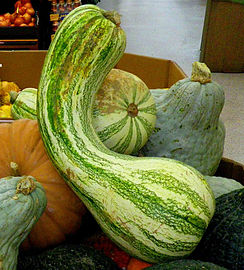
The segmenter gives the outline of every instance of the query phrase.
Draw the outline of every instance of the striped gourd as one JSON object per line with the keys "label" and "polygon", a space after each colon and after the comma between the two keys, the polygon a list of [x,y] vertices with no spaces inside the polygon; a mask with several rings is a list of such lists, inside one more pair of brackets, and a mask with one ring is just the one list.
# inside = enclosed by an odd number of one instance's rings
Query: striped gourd
{"label": "striped gourd", "polygon": [[11,112],[13,119],[23,119],[21,118],[33,119],[33,120],[37,119],[36,112],[36,107],[37,89],[35,88],[26,88],[19,92],[18,93],[18,94],[12,105]]}
{"label": "striped gourd", "polygon": [[214,212],[215,202],[213,193],[201,174],[193,168],[178,161],[160,158],[142,158],[119,154],[108,149],[99,139],[92,124],[92,106],[96,92],[101,86],[105,78],[121,57],[125,48],[125,35],[119,24],[119,15],[115,12],[107,12],[94,5],[82,5],[71,12],[61,23],[50,46],[44,63],[39,86],[37,102],[37,115],[43,140],[51,159],[66,181],[86,205],[106,234],[118,245],[132,255],[149,262],[157,262],[186,256],[193,251],[203,235]]}
{"label": "striped gourd", "polygon": [[[156,108],[154,99],[145,83],[135,75],[119,69],[112,69],[105,79],[103,84],[96,95],[93,111],[93,125],[99,137],[107,147],[116,152],[127,154],[135,154],[145,145],[155,126],[156,120]],[[11,113],[14,119],[28,118],[29,119],[36,119],[36,107],[37,89],[33,88],[26,88],[18,93],[18,95],[13,104]]]}
{"label": "striped gourd", "polygon": [[131,154],[135,154],[145,145],[155,126],[156,120],[156,108],[154,99],[145,83],[135,75],[119,69],[112,69],[107,76],[98,92],[94,101],[93,118],[93,125],[99,137],[108,148],[118,153]]}

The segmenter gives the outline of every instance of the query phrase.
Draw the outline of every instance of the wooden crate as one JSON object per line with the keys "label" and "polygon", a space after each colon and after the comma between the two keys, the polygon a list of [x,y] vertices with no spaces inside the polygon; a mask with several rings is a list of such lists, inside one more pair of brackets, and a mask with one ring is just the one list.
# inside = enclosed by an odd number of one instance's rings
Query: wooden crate
{"label": "wooden crate", "polygon": [[227,0],[226,1],[220,0],[208,0],[207,3],[205,18],[203,31],[201,48],[200,61],[204,62],[208,65],[212,72],[244,72],[244,50],[243,46],[244,42],[244,4],[239,4],[237,0],[233,1]]}

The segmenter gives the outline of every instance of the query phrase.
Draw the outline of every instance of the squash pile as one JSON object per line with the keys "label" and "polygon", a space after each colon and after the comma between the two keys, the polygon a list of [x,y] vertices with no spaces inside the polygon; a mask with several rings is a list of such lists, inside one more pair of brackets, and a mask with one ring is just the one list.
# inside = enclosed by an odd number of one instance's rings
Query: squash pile
{"label": "squash pile", "polygon": [[4,81],[0,81],[0,118],[12,118],[11,107],[12,107],[11,100],[11,94],[9,93],[13,92],[17,93],[21,90],[20,89],[16,83],[12,82]]}
{"label": "squash pile", "polygon": [[[216,269],[242,267],[243,259],[229,263],[222,259],[215,262],[211,256],[205,257],[196,252],[208,233],[210,228],[215,228],[215,208],[218,215],[223,204],[230,209],[234,205],[232,189],[238,205],[243,204],[243,188],[238,186],[224,190],[219,197],[205,175],[214,175],[222,156],[225,130],[219,117],[224,101],[223,88],[211,81],[209,69],[203,64],[194,62],[192,78],[178,82],[169,89],[157,94],[159,99],[147,87],[144,82],[133,74],[113,68],[122,56],[126,46],[126,36],[120,25],[120,15],[115,11],[105,11],[94,5],[83,5],[71,12],[60,25],[49,48],[44,64],[38,89],[28,88],[19,92],[12,106],[12,112],[16,120],[11,123],[0,125],[0,144],[2,150],[0,158],[0,197],[3,193],[9,203],[3,208],[4,214],[2,229],[11,222],[26,234],[16,235],[7,242],[16,251],[14,256],[11,249],[0,246],[0,270],[16,269],[16,258],[10,268],[2,263],[18,255],[18,246],[22,246],[17,269],[83,269],[81,265],[95,269],[117,269],[125,267],[129,270],[144,269],[174,269],[176,263],[193,270],[195,266]],[[21,208],[15,201],[15,196],[6,189],[6,179],[26,179],[26,176],[40,183],[45,191],[46,205],[41,214],[37,215],[32,210],[25,221],[35,215],[36,223],[29,226],[27,232],[24,228],[25,224],[17,215],[12,216],[6,207],[11,204]],[[100,253],[90,249],[87,237],[88,231],[82,229],[83,218],[86,212],[92,215],[93,220],[108,240],[127,256],[128,267],[111,261],[105,248],[100,248],[107,258],[103,261]],[[232,237],[226,253],[233,252],[233,245],[239,247],[238,238]],[[238,206],[239,211],[234,213],[241,220],[243,209]],[[25,250],[35,249],[37,254],[25,254]],[[32,184],[23,184],[27,191],[32,190]],[[242,222],[238,222],[235,231],[241,230]],[[8,235],[2,230],[0,241]],[[150,150],[154,153],[152,157],[147,156]],[[158,263],[164,263],[169,268],[159,268],[164,266]],[[221,244],[219,237],[215,244]],[[17,229],[11,227],[9,233]]]}

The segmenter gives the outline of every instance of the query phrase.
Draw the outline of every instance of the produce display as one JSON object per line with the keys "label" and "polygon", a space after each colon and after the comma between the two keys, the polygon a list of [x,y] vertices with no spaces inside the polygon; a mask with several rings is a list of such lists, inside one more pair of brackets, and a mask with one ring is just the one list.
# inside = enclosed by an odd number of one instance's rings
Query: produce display
{"label": "produce display", "polygon": [[35,11],[32,5],[31,0],[19,0],[15,2],[14,7],[14,12],[11,14],[8,12],[4,14],[0,15],[0,27],[24,27],[22,26],[28,27],[32,27],[36,25]]}
{"label": "produce display", "polygon": [[14,270],[16,269],[18,253],[20,244],[22,243],[27,236],[34,225],[39,219],[46,207],[47,202],[44,188],[42,186],[33,176],[25,176],[15,177],[10,175],[7,177],[0,179],[0,203],[1,201],[0,214],[0,270]]}
{"label": "produce display", "polygon": [[205,175],[214,175],[221,160],[224,148],[225,130],[223,122],[219,119],[224,103],[224,90],[221,86],[211,80],[211,73],[207,66],[203,63],[195,62],[193,66],[192,74],[191,78],[187,78],[179,81],[172,86],[168,91],[162,91],[163,97],[160,97],[160,91],[156,90],[155,98],[157,113],[156,131],[152,134],[143,150],[143,155],[148,156],[166,157],[182,161],[198,170]]}
{"label": "produce display", "polygon": [[[223,88],[211,80],[211,72],[204,63],[194,62],[191,78],[180,80],[167,89],[149,89],[143,80],[133,73],[115,67],[123,55],[126,47],[126,34],[120,26],[120,15],[115,11],[106,11],[95,5],[84,3],[65,16],[56,32],[46,55],[38,88],[28,88],[20,89],[15,82],[0,81],[0,118],[9,118],[8,123],[0,123],[0,270],[17,270],[34,269],[38,270],[87,269],[109,270],[176,269],[231,269],[238,270],[244,268],[243,201],[244,192],[241,169],[237,164],[231,168],[230,180],[217,171],[223,153],[225,129],[220,117],[224,102]],[[20,0],[15,3],[17,12],[29,1]]]}
{"label": "produce display", "polygon": [[37,116],[43,141],[50,157],[62,176],[87,207],[103,230],[115,243],[134,257],[150,262],[158,262],[164,260],[171,260],[188,256],[196,247],[205,231],[214,213],[215,201],[212,191],[202,175],[195,169],[176,160],[161,158],[142,158],[119,154],[110,150],[101,142],[92,125],[92,103],[105,78],[124,53],[126,42],[125,34],[120,27],[119,15],[115,12],[107,12],[94,5],[83,5],[71,12],[62,22],[47,53],[39,83],[37,103]]}
{"label": "produce display", "polygon": [[45,151],[40,135],[37,120],[22,119],[9,123],[4,123],[0,124],[0,146],[1,150],[0,161],[0,178],[12,175],[19,176],[29,175],[35,178],[42,185],[46,192],[47,202],[47,206],[43,214],[21,246],[24,250],[45,248],[62,242],[66,239],[68,235],[72,234],[80,228],[83,216],[86,210],[83,204],[71,190],[54,168]]}

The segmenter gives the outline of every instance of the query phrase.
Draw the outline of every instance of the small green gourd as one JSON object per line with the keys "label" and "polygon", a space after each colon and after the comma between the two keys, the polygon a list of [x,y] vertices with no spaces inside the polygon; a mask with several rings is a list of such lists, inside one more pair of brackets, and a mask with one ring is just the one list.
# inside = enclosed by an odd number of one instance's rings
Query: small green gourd
{"label": "small green gourd", "polygon": [[143,156],[152,156],[172,158],[183,162],[195,168],[205,175],[214,175],[217,169],[222,156],[224,147],[225,131],[224,125],[219,118],[223,107],[225,98],[223,88],[215,82],[211,81],[211,73],[207,66],[203,63],[195,62],[193,66],[192,74],[191,78],[187,78],[179,81],[175,84],[167,91],[151,90],[156,102],[157,117],[155,131],[150,137],[142,152]]}
{"label": "small green gourd", "polygon": [[31,176],[25,176],[17,177],[12,176],[0,179],[0,250],[0,270],[12,270],[16,269],[17,264],[18,250],[20,245],[27,236],[36,222],[37,222],[46,207],[47,202],[45,192],[42,186]]}

